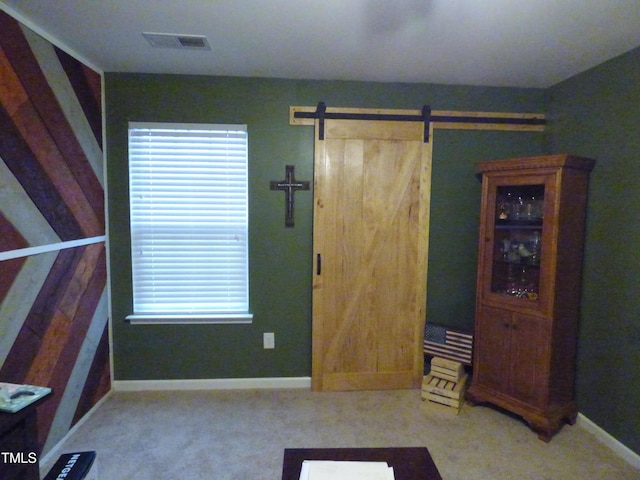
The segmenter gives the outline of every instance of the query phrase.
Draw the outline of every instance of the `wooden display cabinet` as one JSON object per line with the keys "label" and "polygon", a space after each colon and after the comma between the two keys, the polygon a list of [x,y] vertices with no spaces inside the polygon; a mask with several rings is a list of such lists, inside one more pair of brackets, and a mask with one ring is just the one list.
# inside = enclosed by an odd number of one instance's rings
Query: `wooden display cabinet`
{"label": "wooden display cabinet", "polygon": [[482,188],[476,309],[473,381],[466,394],[469,404],[490,403],[522,416],[543,441],[549,441],[565,422],[574,424],[578,413],[574,398],[574,378],[588,181],[589,173],[595,164],[594,160],[568,155],[542,156],[476,163],[476,172],[482,175]]}

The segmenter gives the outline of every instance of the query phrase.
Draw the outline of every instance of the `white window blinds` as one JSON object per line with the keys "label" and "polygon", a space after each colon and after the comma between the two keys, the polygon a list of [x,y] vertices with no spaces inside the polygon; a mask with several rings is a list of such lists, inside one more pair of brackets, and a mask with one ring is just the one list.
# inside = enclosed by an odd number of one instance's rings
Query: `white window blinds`
{"label": "white window blinds", "polygon": [[248,149],[246,125],[187,125],[130,123],[129,131],[130,209],[134,315],[184,316],[191,318],[199,315],[246,314],[248,310]]}

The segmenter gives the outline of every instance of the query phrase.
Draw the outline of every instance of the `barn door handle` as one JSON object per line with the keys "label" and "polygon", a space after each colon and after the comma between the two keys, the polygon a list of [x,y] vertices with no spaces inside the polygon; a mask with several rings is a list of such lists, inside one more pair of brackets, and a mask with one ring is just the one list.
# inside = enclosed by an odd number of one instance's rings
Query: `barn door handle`
{"label": "barn door handle", "polygon": [[317,254],[317,275],[320,275],[321,273],[321,254]]}

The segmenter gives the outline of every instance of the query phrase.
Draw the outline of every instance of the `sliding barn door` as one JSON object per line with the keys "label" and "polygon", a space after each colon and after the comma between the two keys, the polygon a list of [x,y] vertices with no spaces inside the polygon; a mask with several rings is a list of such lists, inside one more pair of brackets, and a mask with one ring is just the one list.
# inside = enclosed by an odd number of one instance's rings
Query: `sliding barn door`
{"label": "sliding barn door", "polygon": [[319,122],[316,121],[314,208],[314,252],[312,385],[314,390],[352,390],[418,388],[424,375],[422,345],[425,315],[431,162],[431,143],[424,143],[424,123],[374,120],[325,120],[323,141],[318,139]]}

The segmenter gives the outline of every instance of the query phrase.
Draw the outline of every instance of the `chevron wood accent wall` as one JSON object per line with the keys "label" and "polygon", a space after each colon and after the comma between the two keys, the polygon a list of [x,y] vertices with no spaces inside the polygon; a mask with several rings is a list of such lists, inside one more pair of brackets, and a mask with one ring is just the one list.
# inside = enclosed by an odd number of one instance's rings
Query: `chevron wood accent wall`
{"label": "chevron wood accent wall", "polygon": [[51,449],[111,388],[105,236],[102,137],[102,76],[5,13],[0,11],[0,381],[49,386],[54,395],[38,409],[39,443],[43,454]]}

